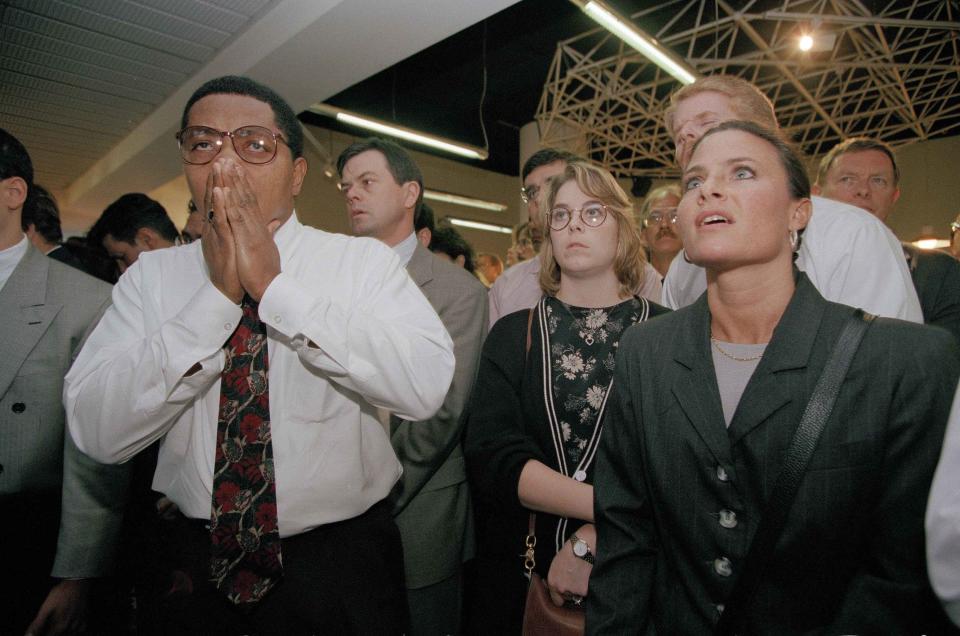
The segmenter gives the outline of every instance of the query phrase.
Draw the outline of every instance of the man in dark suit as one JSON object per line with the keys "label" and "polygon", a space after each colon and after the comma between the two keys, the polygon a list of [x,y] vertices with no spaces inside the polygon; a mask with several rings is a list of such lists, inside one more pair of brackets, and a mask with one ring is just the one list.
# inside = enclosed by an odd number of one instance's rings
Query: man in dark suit
{"label": "man in dark suit", "polygon": [[[900,173],[893,150],[883,141],[860,137],[848,139],[833,147],[822,159],[819,166],[816,183],[812,186],[812,193],[854,205],[866,210],[885,223],[892,212],[900,196]],[[913,283],[919,298],[925,323],[943,327],[960,339],[960,262],[943,252],[920,249],[904,242],[903,248]]]}
{"label": "man in dark suit", "polygon": [[89,241],[95,245],[101,245],[111,259],[115,261],[121,274],[134,263],[142,252],[174,246],[179,243],[180,235],[162,204],[141,193],[126,193],[108,206],[89,231]]}
{"label": "man in dark suit", "polygon": [[456,363],[454,378],[441,408],[432,419],[421,422],[404,421],[394,416],[389,421],[391,442],[403,466],[403,475],[393,494],[395,518],[401,532],[410,617],[409,635],[458,633],[462,592],[461,564],[473,554],[473,523],[460,438],[459,416],[473,382],[486,329],[487,295],[482,283],[463,269],[432,255],[417,239],[414,229],[414,212],[422,198],[423,180],[419,169],[405,150],[390,141],[373,138],[349,146],[338,158],[339,188],[345,197],[354,234],[376,238],[393,248],[406,265],[408,272],[435,309],[453,340]]}
{"label": "man in dark suit", "polygon": [[5,327],[0,343],[0,520],[0,545],[4,548],[3,573],[0,585],[0,634],[19,633],[51,634],[74,630],[83,624],[92,578],[108,575],[114,557],[127,485],[127,468],[101,466],[80,453],[65,432],[64,411],[61,398],[63,379],[88,329],[93,326],[110,301],[110,286],[42,254],[32,246],[20,228],[24,203],[33,193],[33,168],[25,148],[10,134],[0,128],[0,321]]}
{"label": "man in dark suit", "polygon": [[35,248],[44,254],[82,271],[86,271],[80,259],[67,247],[62,244],[63,238],[58,206],[53,195],[40,185],[33,184],[28,198],[23,209],[21,217],[21,228]]}

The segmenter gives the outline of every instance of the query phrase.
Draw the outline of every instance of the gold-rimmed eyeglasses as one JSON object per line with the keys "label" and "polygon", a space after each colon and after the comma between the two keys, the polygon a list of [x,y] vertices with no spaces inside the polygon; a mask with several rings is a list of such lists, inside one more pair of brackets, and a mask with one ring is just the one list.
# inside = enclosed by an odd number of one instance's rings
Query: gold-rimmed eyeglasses
{"label": "gold-rimmed eyeglasses", "polygon": [[603,224],[607,216],[607,206],[600,204],[589,204],[580,208],[576,208],[572,209],[564,207],[556,207],[550,213],[549,220],[550,228],[555,231],[563,230],[572,220],[574,213],[579,212],[581,221],[586,225],[593,228],[598,227]]}
{"label": "gold-rimmed eyeglasses", "polygon": [[256,164],[270,163],[276,156],[279,142],[288,143],[281,135],[261,126],[243,126],[233,131],[222,131],[202,126],[189,126],[176,133],[182,160],[190,165],[202,165],[211,162],[220,152],[224,143],[224,137],[230,138],[237,156],[247,163]]}

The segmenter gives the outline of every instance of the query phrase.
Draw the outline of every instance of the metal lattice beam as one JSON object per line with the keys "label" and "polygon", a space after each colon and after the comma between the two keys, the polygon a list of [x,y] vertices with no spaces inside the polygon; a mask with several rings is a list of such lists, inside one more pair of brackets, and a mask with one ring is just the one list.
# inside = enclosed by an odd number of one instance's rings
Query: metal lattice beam
{"label": "metal lattice beam", "polygon": [[[867,134],[897,146],[956,133],[960,127],[960,15],[957,0],[916,0],[892,2],[874,14],[859,0],[756,0],[738,8],[725,0],[675,0],[633,13],[630,20],[703,74],[729,73],[753,82],[773,100],[781,124],[811,155],[819,155],[843,138]],[[536,111],[544,145],[561,145],[575,138],[589,149],[590,156],[622,176],[676,176],[673,151],[662,117],[670,94],[679,84],[605,30],[594,29],[559,43]],[[798,34],[809,29],[835,39],[832,50],[803,54],[796,49]]]}

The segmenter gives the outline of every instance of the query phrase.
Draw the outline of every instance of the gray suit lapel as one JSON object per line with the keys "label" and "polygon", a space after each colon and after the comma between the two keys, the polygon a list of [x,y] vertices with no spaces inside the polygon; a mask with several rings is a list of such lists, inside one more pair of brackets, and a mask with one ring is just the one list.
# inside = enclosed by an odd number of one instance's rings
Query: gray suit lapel
{"label": "gray suit lapel", "polygon": [[[799,377],[784,372],[806,369],[812,348],[826,305],[822,299],[816,303],[816,291],[804,274],[797,277],[797,289],[774,332],[762,359],[745,389],[728,431],[731,446],[735,445],[746,435],[766,421],[777,411],[792,401],[797,392],[795,382]],[[798,422],[789,422],[792,427]]]}
{"label": "gray suit lapel", "polygon": [[683,370],[677,377],[672,388],[672,393],[688,419],[720,465],[732,466],[729,440],[724,425],[724,419],[712,360],[709,356],[709,324],[710,316],[705,294],[693,306],[687,316],[687,324],[678,330],[677,334],[695,334],[693,339],[679,337],[674,358]]}
{"label": "gray suit lapel", "polygon": [[0,396],[6,392],[21,366],[61,309],[62,305],[46,304],[46,286],[50,260],[31,245],[0,292],[0,318],[8,334],[0,340]]}

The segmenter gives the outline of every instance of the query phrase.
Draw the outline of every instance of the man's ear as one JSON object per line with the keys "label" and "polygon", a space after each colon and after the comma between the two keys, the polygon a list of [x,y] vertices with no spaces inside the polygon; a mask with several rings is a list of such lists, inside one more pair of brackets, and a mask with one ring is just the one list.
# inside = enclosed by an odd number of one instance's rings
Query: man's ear
{"label": "man's ear", "polygon": [[424,227],[417,231],[417,239],[421,245],[425,248],[429,248],[429,245],[432,239],[432,232],[428,227]]}
{"label": "man's ear", "polygon": [[454,260],[454,261],[458,266],[463,267],[464,267],[465,261],[465,256],[462,254],[457,256]]}
{"label": "man's ear", "polygon": [[404,208],[411,209],[415,208],[420,195],[421,189],[419,184],[415,181],[410,181],[403,184],[404,191],[403,206]]}
{"label": "man's ear", "polygon": [[899,186],[897,186],[893,194],[893,203],[895,204],[899,199],[901,194],[901,190]]}
{"label": "man's ear", "polygon": [[161,247],[160,243],[161,237],[157,231],[152,228],[146,227],[142,227],[137,230],[134,239],[134,244],[140,243],[145,246],[147,251],[158,249]]}
{"label": "man's ear", "polygon": [[296,197],[300,194],[305,177],[308,170],[308,164],[306,158],[301,156],[293,160],[293,173],[292,196]]}
{"label": "man's ear", "polygon": [[15,210],[23,207],[28,194],[28,186],[24,179],[18,176],[14,176],[6,179],[0,180],[0,200],[2,200],[2,205],[9,210]]}

